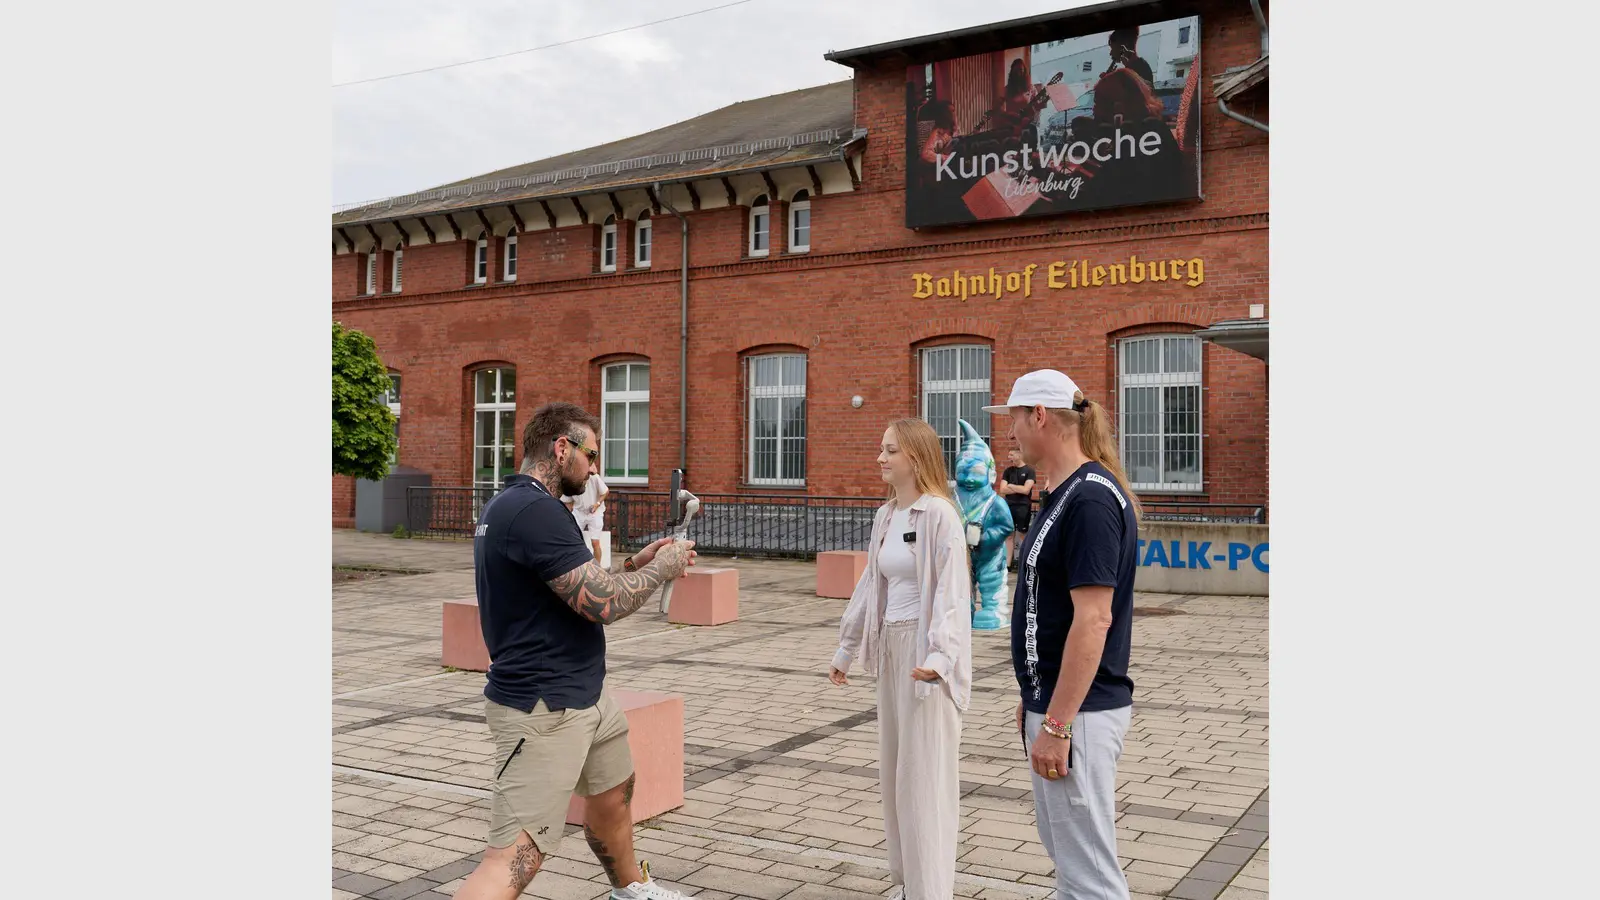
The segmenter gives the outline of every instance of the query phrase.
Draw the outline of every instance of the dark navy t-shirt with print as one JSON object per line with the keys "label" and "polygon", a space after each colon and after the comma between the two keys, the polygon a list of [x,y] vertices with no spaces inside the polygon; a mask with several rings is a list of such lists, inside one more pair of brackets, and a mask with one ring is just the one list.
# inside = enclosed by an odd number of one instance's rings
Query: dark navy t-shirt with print
{"label": "dark navy t-shirt with print", "polygon": [[570,511],[528,475],[509,475],[503,490],[484,507],[474,537],[474,558],[480,621],[491,664],[484,696],[496,703],[530,713],[541,698],[551,710],[592,707],[599,701],[605,670],[604,626],[580,616],[548,587],[547,583],[594,559]]}
{"label": "dark navy t-shirt with print", "polygon": [[1128,676],[1133,610],[1133,587],[1137,553],[1137,521],[1133,507],[1113,475],[1101,464],[1091,461],[1057,483],[1043,501],[1024,540],[1012,618],[1012,656],[1026,710],[1046,713],[1061,669],[1065,643],[1074,617],[1070,589],[1087,586],[1112,586],[1112,621],[1098,668],[1080,711],[1092,713],[1131,705],[1133,682]]}

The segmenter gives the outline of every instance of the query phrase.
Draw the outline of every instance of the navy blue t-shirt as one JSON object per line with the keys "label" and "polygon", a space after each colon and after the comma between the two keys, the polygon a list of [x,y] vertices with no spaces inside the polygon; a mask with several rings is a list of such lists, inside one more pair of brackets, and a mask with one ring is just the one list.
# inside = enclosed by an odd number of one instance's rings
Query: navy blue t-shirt
{"label": "navy blue t-shirt", "polygon": [[1013,662],[1026,710],[1046,713],[1060,673],[1067,635],[1075,615],[1069,590],[1086,586],[1112,586],[1112,620],[1098,669],[1079,711],[1092,712],[1131,706],[1133,683],[1128,676],[1133,610],[1133,588],[1137,554],[1137,520],[1133,507],[1113,475],[1102,465],[1091,460],[1052,488],[1025,537],[1019,557],[1022,562],[1014,599],[1011,634]]}
{"label": "navy blue t-shirt", "polygon": [[551,710],[592,707],[599,701],[605,672],[605,645],[602,625],[580,616],[546,584],[595,558],[569,510],[528,475],[508,476],[503,489],[483,508],[474,538],[476,589],[483,635],[491,662],[484,696],[496,703],[530,713],[541,698]]}

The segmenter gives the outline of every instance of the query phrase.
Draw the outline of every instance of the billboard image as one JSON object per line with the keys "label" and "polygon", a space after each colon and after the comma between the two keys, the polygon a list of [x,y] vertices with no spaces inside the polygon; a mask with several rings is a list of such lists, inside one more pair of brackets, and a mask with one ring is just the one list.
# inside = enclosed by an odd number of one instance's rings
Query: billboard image
{"label": "billboard image", "polygon": [[907,67],[907,225],[915,228],[1192,199],[1200,197],[1199,17],[1188,17]]}

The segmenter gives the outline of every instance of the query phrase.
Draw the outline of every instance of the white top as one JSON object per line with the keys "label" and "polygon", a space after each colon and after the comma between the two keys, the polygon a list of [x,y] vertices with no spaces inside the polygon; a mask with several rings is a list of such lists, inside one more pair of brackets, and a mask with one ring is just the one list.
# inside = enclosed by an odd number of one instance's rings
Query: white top
{"label": "white top", "polygon": [[600,498],[602,494],[609,491],[597,473],[588,478],[584,491],[575,497],[563,498],[571,507],[574,512],[587,516],[602,512],[604,505]]}
{"label": "white top", "polygon": [[918,619],[921,614],[921,601],[916,568],[915,545],[904,541],[904,534],[911,531],[908,507],[894,510],[879,556],[879,570],[885,577],[887,584],[887,603],[884,621],[890,623]]}

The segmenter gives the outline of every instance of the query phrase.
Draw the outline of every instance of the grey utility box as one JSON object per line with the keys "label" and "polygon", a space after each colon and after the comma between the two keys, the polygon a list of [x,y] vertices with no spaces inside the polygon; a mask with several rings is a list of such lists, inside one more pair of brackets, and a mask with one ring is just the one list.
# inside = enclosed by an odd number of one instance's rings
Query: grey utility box
{"label": "grey utility box", "polygon": [[397,526],[406,525],[406,489],[413,486],[424,487],[431,486],[431,474],[411,467],[396,465],[382,482],[358,479],[356,485],[355,524],[358,531],[366,532],[391,533]]}

